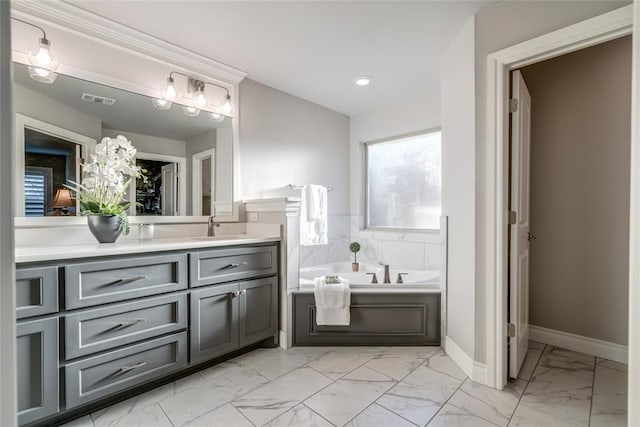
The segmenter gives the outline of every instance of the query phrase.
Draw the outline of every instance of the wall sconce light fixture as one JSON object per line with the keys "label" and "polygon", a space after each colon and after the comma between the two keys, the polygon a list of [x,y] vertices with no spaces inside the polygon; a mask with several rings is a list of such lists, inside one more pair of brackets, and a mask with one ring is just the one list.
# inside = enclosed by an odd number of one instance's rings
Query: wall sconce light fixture
{"label": "wall sconce light fixture", "polygon": [[47,38],[44,29],[34,24],[14,17],[12,19],[35,28],[42,32],[42,37],[38,39],[38,43],[35,47],[31,48],[28,54],[29,61],[31,65],[28,69],[30,77],[37,81],[45,83],[52,83],[56,80],[57,76],[55,72],[59,64],[51,50],[51,43]]}
{"label": "wall sconce light fixture", "polygon": [[172,71],[167,79],[161,98],[152,100],[154,107],[158,109],[165,110],[170,108],[173,100],[174,102],[179,96],[179,92],[176,87],[174,78],[174,74],[182,76],[187,78],[187,93],[191,95],[191,106],[183,106],[183,110],[186,116],[195,117],[200,113],[200,110],[209,110],[209,101],[206,95],[205,90],[206,85],[211,85],[225,90],[226,94],[225,98],[216,108],[220,113],[209,112],[211,120],[219,122],[224,120],[223,114],[230,114],[233,108],[229,91],[226,87],[217,84],[196,79],[180,72]]}

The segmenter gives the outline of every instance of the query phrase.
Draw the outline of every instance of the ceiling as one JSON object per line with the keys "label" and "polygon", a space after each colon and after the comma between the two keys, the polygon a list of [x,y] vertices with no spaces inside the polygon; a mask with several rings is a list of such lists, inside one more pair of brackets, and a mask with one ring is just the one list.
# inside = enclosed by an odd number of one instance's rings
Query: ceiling
{"label": "ceiling", "polygon": [[[67,0],[71,4],[247,72],[250,79],[348,115],[356,115],[382,109],[397,103],[413,102],[426,97],[439,96],[439,58],[441,53],[466,21],[481,9],[497,1],[470,1],[449,0],[441,1],[309,1],[283,2],[261,1],[99,1]],[[372,85],[358,88],[352,81],[359,76],[373,77]]]}
{"label": "ceiling", "polygon": [[[28,74],[27,66],[15,63],[14,67],[14,83],[91,116],[102,122],[102,128],[136,133],[181,141],[188,141],[213,129],[231,126],[231,118],[225,118],[224,122],[217,123],[209,119],[205,111],[196,117],[188,117],[182,111],[181,106],[175,104],[168,110],[158,110],[154,108],[150,98],[145,96],[60,74],[54,84],[46,84],[31,79]],[[83,100],[82,96],[84,93],[115,100],[114,104],[110,106]]]}

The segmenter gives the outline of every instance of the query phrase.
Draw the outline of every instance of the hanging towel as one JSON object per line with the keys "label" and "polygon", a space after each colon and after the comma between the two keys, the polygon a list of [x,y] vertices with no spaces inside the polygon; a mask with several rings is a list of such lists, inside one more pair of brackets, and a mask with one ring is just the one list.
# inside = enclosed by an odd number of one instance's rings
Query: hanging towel
{"label": "hanging towel", "polygon": [[335,325],[348,326],[350,323],[350,291],[348,279],[339,278],[339,283],[327,283],[326,277],[322,276],[314,279],[315,288],[314,293],[316,309],[316,325]]}
{"label": "hanging towel", "polygon": [[306,185],[302,190],[302,195],[300,217],[300,244],[303,246],[326,245],[328,243],[327,230],[327,188],[319,185]]}

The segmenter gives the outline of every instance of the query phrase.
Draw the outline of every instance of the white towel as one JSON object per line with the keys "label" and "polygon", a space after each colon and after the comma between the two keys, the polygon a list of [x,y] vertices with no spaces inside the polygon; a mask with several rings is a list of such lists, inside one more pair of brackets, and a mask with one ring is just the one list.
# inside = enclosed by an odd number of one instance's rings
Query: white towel
{"label": "white towel", "polygon": [[315,286],[314,293],[316,309],[316,325],[335,325],[348,326],[350,323],[350,290],[348,280],[340,278],[340,283],[332,284],[327,284],[325,275],[314,279]]}
{"label": "white towel", "polygon": [[302,191],[302,196],[300,216],[300,244],[303,246],[326,245],[328,243],[327,228],[327,188],[319,185],[306,185]]}

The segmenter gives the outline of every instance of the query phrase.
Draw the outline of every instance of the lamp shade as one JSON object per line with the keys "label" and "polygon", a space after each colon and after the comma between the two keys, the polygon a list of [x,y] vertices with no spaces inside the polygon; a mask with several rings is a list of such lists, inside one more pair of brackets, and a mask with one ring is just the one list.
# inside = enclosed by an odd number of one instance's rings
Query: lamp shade
{"label": "lamp shade", "polygon": [[57,190],[52,203],[52,207],[63,208],[67,208],[75,206],[75,200],[70,189],[62,188]]}

